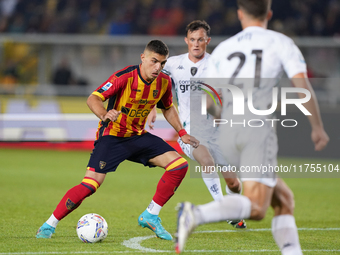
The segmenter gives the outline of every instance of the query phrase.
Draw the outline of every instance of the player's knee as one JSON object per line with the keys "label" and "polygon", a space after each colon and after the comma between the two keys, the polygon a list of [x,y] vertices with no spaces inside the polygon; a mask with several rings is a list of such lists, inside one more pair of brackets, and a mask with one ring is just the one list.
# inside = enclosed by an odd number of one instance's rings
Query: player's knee
{"label": "player's knee", "polygon": [[293,215],[295,206],[294,196],[292,191],[287,187],[287,188],[282,189],[281,188],[279,193],[273,194],[275,195],[273,200],[272,201],[272,206],[276,215],[290,214]]}
{"label": "player's knee", "polygon": [[97,191],[97,190],[100,186],[99,182],[92,178],[86,177],[82,180],[81,185],[83,186],[89,191],[87,197],[91,195]]}
{"label": "player's knee", "polygon": [[[199,165],[206,166],[213,166],[215,165],[214,160],[210,157],[208,157],[206,156],[201,158],[197,161],[201,164]],[[208,171],[208,168],[207,169]]]}
{"label": "player's knee", "polygon": [[183,178],[184,178],[188,170],[188,162],[183,158],[185,162],[182,166],[180,170],[180,173]]}
{"label": "player's knee", "polygon": [[257,204],[256,203],[252,203],[251,210],[251,214],[250,219],[257,220],[261,220],[265,217],[266,213],[266,209],[265,209]]}
{"label": "player's knee", "polygon": [[226,181],[229,189],[233,191],[238,192],[240,189],[240,181],[236,178],[227,178]]}
{"label": "player's knee", "polygon": [[188,168],[188,162],[184,158],[180,157],[168,164],[165,168],[166,171],[179,178],[179,179],[183,179],[185,176],[187,172]]}

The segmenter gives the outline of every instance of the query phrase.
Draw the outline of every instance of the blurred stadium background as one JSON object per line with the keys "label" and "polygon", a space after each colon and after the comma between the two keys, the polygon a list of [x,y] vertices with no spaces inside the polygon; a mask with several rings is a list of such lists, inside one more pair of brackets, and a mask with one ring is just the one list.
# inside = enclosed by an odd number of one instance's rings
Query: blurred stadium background
{"label": "blurred stadium background", "polygon": [[[218,43],[241,30],[236,14],[236,1],[218,0],[123,0],[0,0],[0,146],[15,146],[19,142],[51,142],[52,146],[58,146],[64,142],[78,142],[72,145],[78,148],[91,148],[98,121],[86,105],[86,97],[115,71],[128,65],[140,63],[140,55],[146,43],[152,39],[161,39],[170,47],[170,56],[184,53],[188,50],[183,40],[186,25],[194,19],[205,19],[211,26],[212,41],[208,50],[210,53]],[[278,129],[281,156],[332,157],[339,157],[340,135],[337,130],[340,125],[340,0],[291,0],[283,1],[273,0],[274,17],[270,24],[270,28],[292,37],[304,55],[308,66],[308,72],[319,101],[326,129],[332,139],[328,147],[323,153],[314,154],[310,137],[308,122],[293,109],[290,113],[295,119],[299,119],[299,131]],[[176,141],[176,135],[161,117],[154,132],[169,141]],[[34,143],[18,144],[31,147]]]}

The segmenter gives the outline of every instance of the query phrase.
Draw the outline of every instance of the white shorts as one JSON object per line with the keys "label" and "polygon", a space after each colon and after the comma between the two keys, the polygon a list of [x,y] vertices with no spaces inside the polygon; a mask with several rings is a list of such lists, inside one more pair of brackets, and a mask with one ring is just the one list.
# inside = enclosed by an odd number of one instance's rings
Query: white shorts
{"label": "white shorts", "polygon": [[[200,141],[200,145],[204,145],[209,151],[213,158],[216,164],[223,166],[227,166],[229,165],[223,156],[222,152],[218,144],[213,138],[209,139],[197,139]],[[195,160],[196,161],[192,153],[194,149],[190,144],[185,144],[179,137],[178,142],[182,150],[191,160]]]}
{"label": "white shorts", "polygon": [[274,187],[277,181],[277,177],[275,171],[269,172],[271,171],[264,172],[263,169],[271,169],[277,165],[277,155],[278,147],[275,129],[269,125],[265,125],[262,127],[237,126],[231,127],[229,125],[225,125],[220,128],[220,135],[219,142],[222,153],[231,166],[236,166],[241,181],[255,181],[266,185],[270,187]]}

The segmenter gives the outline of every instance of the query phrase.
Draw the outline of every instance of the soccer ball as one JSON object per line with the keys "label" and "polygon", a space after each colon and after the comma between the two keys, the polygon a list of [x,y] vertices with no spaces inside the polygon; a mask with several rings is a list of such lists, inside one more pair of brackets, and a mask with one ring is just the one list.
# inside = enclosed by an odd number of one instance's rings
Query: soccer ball
{"label": "soccer ball", "polygon": [[103,217],[98,214],[94,213],[90,213],[85,215],[80,218],[77,224],[77,234],[80,240],[86,243],[95,243],[99,241],[101,241],[105,239],[108,233],[108,225],[106,221]]}

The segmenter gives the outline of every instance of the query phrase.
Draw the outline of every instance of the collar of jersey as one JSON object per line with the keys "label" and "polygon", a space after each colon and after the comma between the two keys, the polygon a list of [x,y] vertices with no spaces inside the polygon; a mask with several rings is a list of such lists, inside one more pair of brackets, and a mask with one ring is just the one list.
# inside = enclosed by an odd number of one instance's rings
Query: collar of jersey
{"label": "collar of jersey", "polygon": [[246,28],[242,31],[253,30],[267,30],[265,28],[258,26],[250,26]]}
{"label": "collar of jersey", "polygon": [[141,74],[140,69],[140,65],[142,64],[138,65],[137,69],[138,73],[138,75],[143,82],[147,85],[149,85],[154,81],[148,82],[146,81]]}
{"label": "collar of jersey", "polygon": [[204,57],[202,59],[195,63],[192,61],[191,61],[189,57],[189,53],[186,53],[186,58],[188,63],[191,65],[197,66],[201,64],[202,62],[203,64],[203,59],[204,61],[207,57],[207,54],[209,53],[205,52]]}

